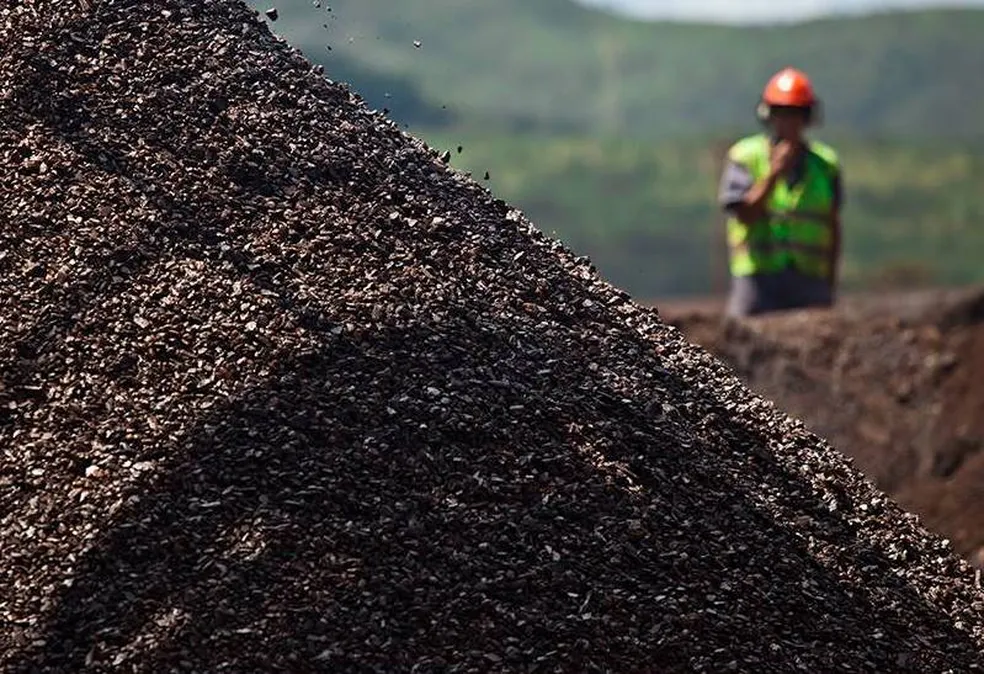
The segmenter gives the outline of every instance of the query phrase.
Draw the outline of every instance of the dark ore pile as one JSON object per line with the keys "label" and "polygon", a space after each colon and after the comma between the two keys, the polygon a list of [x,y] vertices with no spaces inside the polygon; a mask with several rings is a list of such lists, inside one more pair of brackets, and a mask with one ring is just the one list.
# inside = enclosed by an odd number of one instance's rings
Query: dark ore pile
{"label": "dark ore pile", "polygon": [[0,12],[0,285],[0,668],[4,671],[241,672],[967,672],[981,667],[984,602],[968,566],[863,478],[839,453],[740,384],[729,369],[598,276],[589,263],[539,232],[524,217],[375,112],[270,33],[261,15],[232,0],[107,0],[44,2],[5,2]]}

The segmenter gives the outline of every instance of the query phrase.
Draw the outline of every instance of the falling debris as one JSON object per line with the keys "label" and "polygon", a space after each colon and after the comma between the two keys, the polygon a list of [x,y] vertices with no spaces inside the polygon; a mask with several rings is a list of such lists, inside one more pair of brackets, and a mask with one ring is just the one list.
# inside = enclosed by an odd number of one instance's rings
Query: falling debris
{"label": "falling debris", "polygon": [[271,7],[264,11],[266,15],[271,21],[277,21],[279,14],[276,8]]}
{"label": "falling debris", "polygon": [[1,9],[0,192],[5,207],[0,239],[0,597],[1,671],[760,672],[970,672],[984,660],[984,607],[970,567],[870,484],[827,444],[740,385],[730,370],[599,277],[592,265],[543,233],[486,189],[436,161],[432,151],[342,87],[326,80],[239,1],[156,0],[152,2],[100,2],[83,17],[71,3],[52,4],[43,12]]}
{"label": "falling debris", "polygon": [[490,180],[490,175],[489,171],[485,171],[483,178],[485,181]]}
{"label": "falling debris", "polygon": [[415,40],[413,43],[413,46],[418,49],[421,48],[422,44],[419,40]]}

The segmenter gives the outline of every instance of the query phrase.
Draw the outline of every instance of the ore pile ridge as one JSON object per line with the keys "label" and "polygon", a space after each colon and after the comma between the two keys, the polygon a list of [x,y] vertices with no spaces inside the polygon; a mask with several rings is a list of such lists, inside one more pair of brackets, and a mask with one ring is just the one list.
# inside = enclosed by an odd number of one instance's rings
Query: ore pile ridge
{"label": "ore pile ridge", "polygon": [[729,370],[598,277],[590,265],[536,230],[521,216],[322,76],[239,2],[96,1],[5,3],[0,13],[0,142],[4,224],[0,231],[0,669],[7,671],[92,671],[667,672],[967,672],[981,664],[982,603],[965,563],[878,492],[827,445],[742,387]]}

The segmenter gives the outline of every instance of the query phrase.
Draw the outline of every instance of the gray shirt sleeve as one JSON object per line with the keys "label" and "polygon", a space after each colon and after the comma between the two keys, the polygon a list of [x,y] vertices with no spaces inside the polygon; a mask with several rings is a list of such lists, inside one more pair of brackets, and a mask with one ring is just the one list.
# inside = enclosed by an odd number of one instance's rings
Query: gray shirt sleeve
{"label": "gray shirt sleeve", "polygon": [[754,184],[754,180],[749,170],[744,166],[728,159],[723,170],[719,187],[718,198],[719,205],[726,210],[731,210],[742,201],[745,195]]}

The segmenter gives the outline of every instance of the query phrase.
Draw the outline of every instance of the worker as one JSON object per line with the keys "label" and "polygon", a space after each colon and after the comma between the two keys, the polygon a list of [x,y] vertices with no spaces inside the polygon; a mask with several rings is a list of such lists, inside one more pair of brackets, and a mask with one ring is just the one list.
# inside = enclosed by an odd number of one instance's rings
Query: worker
{"label": "worker", "polygon": [[784,68],[768,80],[757,109],[757,116],[766,131],[742,139],[730,147],[721,178],[719,200],[728,217],[726,225],[731,281],[726,314],[734,317],[751,316],[780,310],[833,305],[835,296],[841,244],[842,179],[838,157],[831,147],[804,136],[806,129],[818,121],[821,107],[808,76],[795,68]]}

